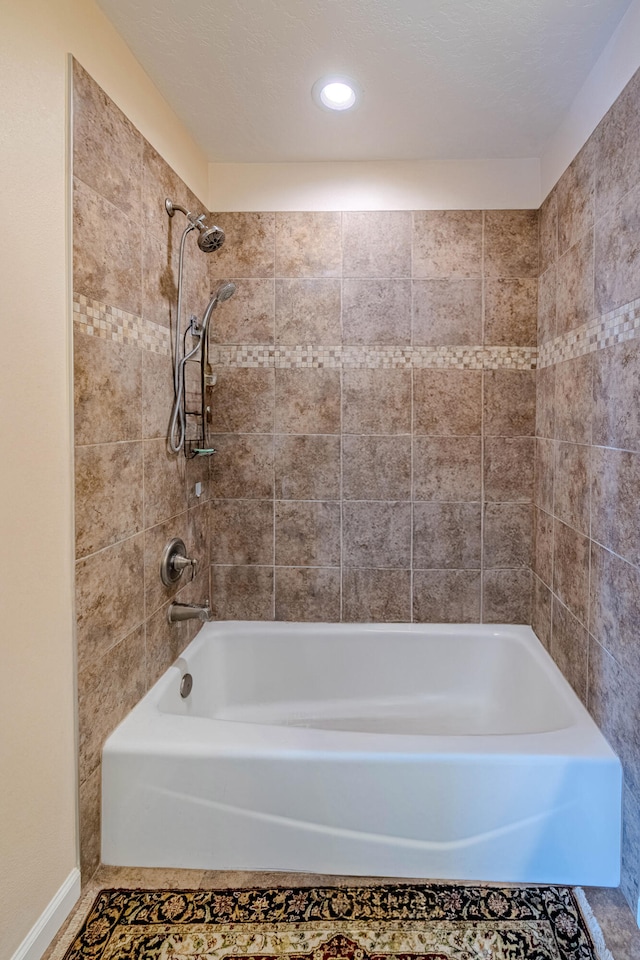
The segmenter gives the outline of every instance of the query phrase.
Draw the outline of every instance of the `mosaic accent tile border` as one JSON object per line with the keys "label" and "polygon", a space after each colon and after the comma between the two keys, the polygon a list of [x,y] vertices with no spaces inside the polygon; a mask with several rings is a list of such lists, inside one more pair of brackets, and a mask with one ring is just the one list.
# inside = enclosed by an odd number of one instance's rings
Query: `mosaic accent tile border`
{"label": "mosaic accent tile border", "polygon": [[[528,370],[547,367],[625,341],[640,338],[640,298],[542,345],[539,350],[534,347],[430,346],[278,345],[210,345],[210,361],[213,365],[231,367],[374,369],[410,369],[414,368],[476,370],[497,369]],[[171,344],[169,328],[82,295],[74,294],[73,308],[75,321],[79,330],[85,334],[120,343],[138,345],[152,353],[171,356]]]}
{"label": "mosaic accent tile border", "polygon": [[592,321],[577,328],[564,336],[555,338],[542,345],[539,350],[538,368],[545,368],[566,360],[573,359],[619,343],[640,337],[640,298],[626,304]]}
{"label": "mosaic accent tile border", "polygon": [[537,349],[530,347],[496,347],[468,346],[415,347],[409,346],[332,346],[215,345],[210,348],[210,361],[215,366],[244,367],[374,369],[395,369],[432,368],[474,370],[491,369],[511,369],[530,370],[536,367]]}
{"label": "mosaic accent tile border", "polygon": [[152,353],[171,356],[170,330],[166,327],[83,295],[74,294],[73,303],[74,320],[77,327],[84,334],[123,344],[138,345]]}

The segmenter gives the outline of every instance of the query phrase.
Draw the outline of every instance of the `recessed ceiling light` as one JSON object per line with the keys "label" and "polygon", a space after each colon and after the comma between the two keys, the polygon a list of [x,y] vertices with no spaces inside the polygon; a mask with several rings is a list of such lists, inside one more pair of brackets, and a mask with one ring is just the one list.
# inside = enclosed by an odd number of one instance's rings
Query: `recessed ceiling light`
{"label": "recessed ceiling light", "polygon": [[320,79],[313,85],[312,94],[314,100],[321,108],[337,111],[348,110],[356,104],[359,94],[358,85],[350,78],[343,76],[328,76]]}

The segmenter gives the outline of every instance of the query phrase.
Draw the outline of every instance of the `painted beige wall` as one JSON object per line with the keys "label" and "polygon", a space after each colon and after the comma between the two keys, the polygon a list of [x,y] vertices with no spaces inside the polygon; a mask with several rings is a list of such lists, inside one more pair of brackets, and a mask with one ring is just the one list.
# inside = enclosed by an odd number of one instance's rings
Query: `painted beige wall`
{"label": "painted beige wall", "polygon": [[3,212],[0,231],[0,387],[2,404],[0,498],[2,628],[0,642],[0,959],[10,958],[77,863],[72,576],[72,434],[70,392],[70,335],[66,144],[67,55],[72,52],[199,196],[207,197],[207,162],[93,0],[5,0],[0,6],[0,97],[2,101],[0,140]]}

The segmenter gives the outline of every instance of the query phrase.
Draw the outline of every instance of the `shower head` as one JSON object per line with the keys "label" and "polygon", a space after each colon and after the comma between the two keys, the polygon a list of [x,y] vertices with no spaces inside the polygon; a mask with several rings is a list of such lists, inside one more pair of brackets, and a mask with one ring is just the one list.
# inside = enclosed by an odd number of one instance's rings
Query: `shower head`
{"label": "shower head", "polygon": [[182,212],[188,219],[192,229],[198,229],[198,246],[205,253],[217,251],[223,244],[225,240],[225,233],[221,228],[215,226],[208,227],[205,222],[204,214],[197,216],[189,212],[182,205],[172,202],[168,197],[165,201],[165,208],[168,215],[172,218],[177,210]]}
{"label": "shower head", "polygon": [[216,226],[208,227],[203,223],[196,223],[195,225],[199,231],[199,235],[197,241],[199,248],[205,253],[217,251],[223,244],[225,240],[225,234],[223,230]]}

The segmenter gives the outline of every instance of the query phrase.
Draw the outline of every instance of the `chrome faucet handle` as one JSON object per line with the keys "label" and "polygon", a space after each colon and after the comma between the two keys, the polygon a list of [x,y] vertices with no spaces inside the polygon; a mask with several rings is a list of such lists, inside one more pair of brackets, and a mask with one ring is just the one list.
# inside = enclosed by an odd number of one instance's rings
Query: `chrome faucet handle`
{"label": "chrome faucet handle", "polygon": [[166,586],[171,586],[177,582],[181,577],[185,569],[190,568],[191,572],[191,582],[195,579],[198,566],[198,561],[188,557],[185,544],[180,538],[174,538],[166,544],[162,557],[160,567],[160,573],[162,581]]}
{"label": "chrome faucet handle", "polygon": [[197,573],[198,563],[197,559],[193,559],[188,557],[176,554],[172,558],[171,565],[174,570],[180,574],[187,568],[191,568],[191,580],[194,580]]}

